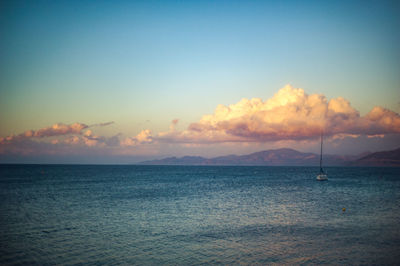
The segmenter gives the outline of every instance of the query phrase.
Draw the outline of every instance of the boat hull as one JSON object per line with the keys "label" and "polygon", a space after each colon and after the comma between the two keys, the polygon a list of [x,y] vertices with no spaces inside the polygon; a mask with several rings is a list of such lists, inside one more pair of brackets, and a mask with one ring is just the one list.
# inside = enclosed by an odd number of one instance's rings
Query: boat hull
{"label": "boat hull", "polygon": [[316,179],[318,180],[316,181],[327,181],[328,179],[327,175],[325,174],[319,174]]}

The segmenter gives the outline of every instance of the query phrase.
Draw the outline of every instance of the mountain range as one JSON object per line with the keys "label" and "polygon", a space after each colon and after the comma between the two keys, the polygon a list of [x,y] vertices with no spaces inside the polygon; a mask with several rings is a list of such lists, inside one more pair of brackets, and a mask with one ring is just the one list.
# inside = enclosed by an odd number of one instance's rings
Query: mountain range
{"label": "mountain range", "polygon": [[[153,160],[141,162],[140,164],[149,165],[240,165],[275,166],[318,166],[320,157],[319,154],[311,153],[305,153],[287,148],[276,149],[257,152],[246,155],[230,155],[211,158],[206,158],[198,156],[170,157],[158,160]],[[371,153],[365,153],[355,156],[330,155],[328,154],[323,156],[323,162],[324,166],[400,166],[400,148],[396,149],[397,150]]]}
{"label": "mountain range", "polygon": [[355,161],[351,162],[352,167],[353,166],[400,166],[400,148],[397,149],[389,151],[385,151],[372,153],[362,157]]}

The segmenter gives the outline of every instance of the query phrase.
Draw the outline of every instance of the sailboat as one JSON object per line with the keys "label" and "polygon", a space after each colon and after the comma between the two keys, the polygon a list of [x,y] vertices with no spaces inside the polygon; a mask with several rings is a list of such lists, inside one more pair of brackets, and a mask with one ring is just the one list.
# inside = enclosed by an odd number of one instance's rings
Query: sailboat
{"label": "sailboat", "polygon": [[320,158],[320,170],[319,174],[318,174],[316,179],[318,180],[316,181],[327,181],[328,179],[327,173],[325,173],[322,167],[322,155],[323,139],[323,135],[321,132],[321,141]]}

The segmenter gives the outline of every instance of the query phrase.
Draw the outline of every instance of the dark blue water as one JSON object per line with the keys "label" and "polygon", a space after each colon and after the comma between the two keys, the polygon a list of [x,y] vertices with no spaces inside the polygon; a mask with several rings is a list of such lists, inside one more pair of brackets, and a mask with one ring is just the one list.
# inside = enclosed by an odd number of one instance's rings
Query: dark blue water
{"label": "dark blue water", "polygon": [[400,168],[328,168],[330,181],[318,183],[315,179],[318,169],[309,167],[228,167],[162,166],[99,166],[1,165],[0,170],[0,264],[132,264],[141,265],[256,264],[400,264]]}

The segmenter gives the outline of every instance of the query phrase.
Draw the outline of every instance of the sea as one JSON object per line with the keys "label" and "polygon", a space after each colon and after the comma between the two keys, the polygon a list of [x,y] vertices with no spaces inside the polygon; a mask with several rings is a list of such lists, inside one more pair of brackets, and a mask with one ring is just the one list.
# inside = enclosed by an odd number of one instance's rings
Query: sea
{"label": "sea", "polygon": [[327,167],[329,181],[317,182],[318,167],[195,166],[88,165],[0,165],[0,265],[307,265],[314,264],[343,265],[400,265],[400,168]]}

